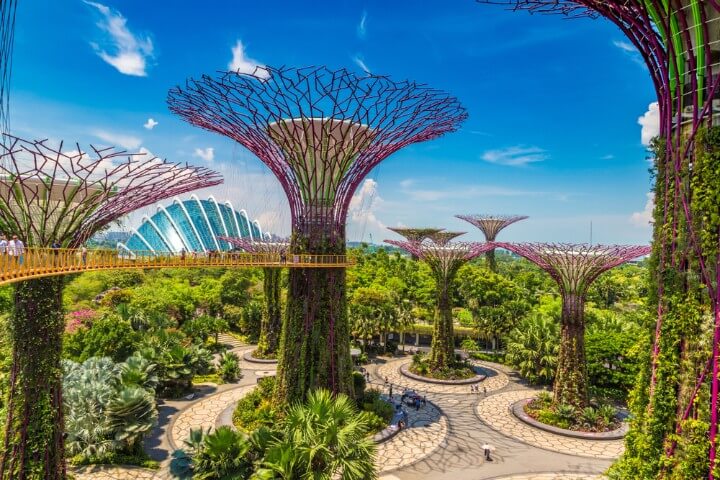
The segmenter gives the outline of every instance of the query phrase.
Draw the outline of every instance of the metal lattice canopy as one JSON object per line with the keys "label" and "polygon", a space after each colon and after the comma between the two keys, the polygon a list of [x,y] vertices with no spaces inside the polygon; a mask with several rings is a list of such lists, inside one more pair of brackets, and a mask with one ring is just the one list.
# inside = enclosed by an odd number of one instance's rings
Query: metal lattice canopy
{"label": "metal lattice canopy", "polygon": [[457,218],[467,221],[482,231],[485,237],[486,241],[491,242],[495,241],[498,233],[509,225],[528,218],[528,216],[516,215],[481,214],[472,214],[470,215],[456,215]]}
{"label": "metal lattice canopy", "polygon": [[550,275],[558,284],[563,294],[584,296],[591,283],[602,273],[635,258],[649,254],[652,248],[648,246],[606,245],[572,244],[564,243],[510,243],[496,242],[495,247],[505,249],[522,256],[536,264]]}
{"label": "metal lattice canopy", "polygon": [[159,200],[197,189],[220,184],[222,180],[219,174],[205,168],[171,163],[143,154],[132,154],[107,148],[90,147],[89,151],[83,151],[77,143],[73,150],[63,150],[63,142],[56,147],[50,146],[47,141],[28,141],[7,134],[0,146],[0,233],[18,236],[30,246],[49,246],[54,242],[71,247],[79,245],[104,226],[130,212]]}
{"label": "metal lattice canopy", "polygon": [[398,247],[426,262],[437,276],[438,275],[444,281],[455,272],[465,263],[480,255],[493,247],[493,245],[488,243],[466,242],[447,242],[440,244],[430,241],[423,242],[423,243],[408,241],[384,240],[385,243]]}
{"label": "metal lattice canopy", "polygon": [[403,237],[407,240],[413,242],[421,242],[430,236],[442,231],[445,229],[435,228],[426,228],[392,227],[388,227],[388,229],[394,232]]}
{"label": "metal lattice canopy", "polygon": [[465,234],[467,232],[454,232],[442,230],[442,231],[435,232],[428,235],[425,237],[433,244],[439,246],[445,246],[452,240],[460,236]]}
{"label": "metal lattice canopy", "polygon": [[458,100],[440,91],[409,81],[396,82],[382,76],[367,75],[359,76],[343,69],[335,71],[323,67],[287,68],[261,67],[252,74],[228,72],[215,77],[205,76],[187,81],[185,86],[172,89],[169,93],[168,103],[171,110],[193,125],[224,135],[238,142],[260,158],[278,178],[288,196],[294,226],[312,219],[343,228],[350,200],[359,183],[382,160],[404,146],[432,139],[455,130],[467,115]]}
{"label": "metal lattice canopy", "polygon": [[247,252],[254,253],[279,254],[288,251],[291,242],[284,240],[274,241],[258,241],[247,238],[231,237],[221,236],[217,239],[227,242],[233,246],[241,249]]}

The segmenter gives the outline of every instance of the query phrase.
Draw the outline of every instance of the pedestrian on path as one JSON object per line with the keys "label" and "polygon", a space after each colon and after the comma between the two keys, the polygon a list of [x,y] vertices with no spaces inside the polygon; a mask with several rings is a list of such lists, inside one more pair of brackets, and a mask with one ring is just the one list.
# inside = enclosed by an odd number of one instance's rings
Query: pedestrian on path
{"label": "pedestrian on path", "polygon": [[389,389],[389,397],[391,402],[392,402],[393,396],[393,386],[394,385],[390,384]]}
{"label": "pedestrian on path", "polygon": [[492,461],[491,455],[491,451],[495,449],[494,447],[488,444],[483,444],[481,448],[483,449],[486,461]]}
{"label": "pedestrian on path", "polygon": [[483,387],[483,390],[484,396],[487,396],[487,387]]}

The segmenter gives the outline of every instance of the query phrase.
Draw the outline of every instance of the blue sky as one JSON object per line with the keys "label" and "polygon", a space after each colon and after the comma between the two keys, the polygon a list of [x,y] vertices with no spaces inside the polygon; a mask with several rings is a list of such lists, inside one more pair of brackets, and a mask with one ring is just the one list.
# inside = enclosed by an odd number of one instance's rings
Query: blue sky
{"label": "blue sky", "polygon": [[[647,243],[651,230],[646,224],[650,178],[639,118],[646,116],[646,136],[652,133],[656,117],[647,109],[655,99],[649,77],[637,54],[614,26],[607,21],[532,15],[479,4],[472,0],[380,1],[172,1],[105,0],[101,2],[25,0],[19,3],[11,100],[11,129],[16,135],[146,150],[171,160],[205,165],[225,173],[226,185],[199,194],[231,199],[236,207],[243,206],[268,229],[284,234],[289,230],[289,217],[280,187],[261,162],[228,139],[189,126],[168,112],[165,101],[168,89],[190,77],[227,69],[232,62],[244,69],[256,64],[300,66],[323,64],[420,81],[458,96],[470,114],[459,132],[400,151],[382,163],[359,189],[348,227],[350,240],[394,238],[383,226],[440,226],[468,231],[467,239],[481,239],[480,233],[452,216],[458,213],[519,213],[532,217],[500,234],[503,241],[588,241],[591,221],[595,243]],[[126,222],[137,223],[137,214]]]}

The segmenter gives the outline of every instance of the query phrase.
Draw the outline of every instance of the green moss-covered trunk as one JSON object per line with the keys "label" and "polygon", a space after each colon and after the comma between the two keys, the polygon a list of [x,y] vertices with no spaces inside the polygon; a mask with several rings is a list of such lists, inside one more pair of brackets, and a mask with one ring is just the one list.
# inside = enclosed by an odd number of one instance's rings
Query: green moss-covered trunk
{"label": "green moss-covered trunk", "polygon": [[10,322],[10,332],[13,360],[8,387],[7,410],[2,455],[0,459],[0,478],[7,480],[64,479],[66,475],[64,457],[61,354],[64,319],[62,311],[62,296],[63,278],[59,276],[23,281],[15,286],[14,309]]}
{"label": "green moss-covered trunk", "polygon": [[585,331],[584,314],[584,300],[581,295],[573,294],[566,294],[563,298],[563,302],[561,318],[561,337],[556,374],[554,384],[554,403],[559,404],[568,404],[578,407],[585,407],[588,402],[588,395],[587,386],[588,382],[585,353],[584,335]]}
{"label": "green moss-covered trunk", "polygon": [[258,347],[258,353],[263,356],[271,356],[276,354],[279,344],[280,335],[282,324],[282,308],[280,294],[281,289],[280,287],[281,269],[277,268],[264,268],[264,285],[265,307],[262,319]]}
{"label": "green moss-covered trunk", "polygon": [[497,266],[495,254],[495,250],[494,249],[487,251],[485,254],[487,266],[492,272],[497,273]]}
{"label": "green moss-covered trunk", "polygon": [[[353,394],[352,369],[349,340],[350,330],[348,322],[345,277],[345,268],[289,268],[288,295],[281,336],[275,396],[276,402],[281,403],[304,399],[307,392],[315,388],[325,388],[334,393]],[[309,228],[305,234],[294,233],[290,248],[290,252],[334,255],[345,255],[345,242],[343,237],[327,232],[328,225],[319,224]],[[294,261],[291,254],[287,262]]]}
{"label": "green moss-covered trunk", "polygon": [[433,369],[440,369],[450,367],[454,362],[454,333],[452,313],[448,282],[442,282],[437,288],[437,306],[430,355],[430,364]]}

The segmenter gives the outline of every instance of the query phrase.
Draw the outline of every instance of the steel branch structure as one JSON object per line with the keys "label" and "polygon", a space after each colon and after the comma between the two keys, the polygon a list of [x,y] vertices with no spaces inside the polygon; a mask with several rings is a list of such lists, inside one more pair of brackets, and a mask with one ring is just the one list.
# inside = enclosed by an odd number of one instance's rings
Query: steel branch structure
{"label": "steel branch structure", "polygon": [[7,134],[0,148],[0,232],[7,235],[16,235],[28,245],[35,247],[48,247],[55,243],[72,248],[80,245],[105,225],[137,209],[151,204],[161,199],[221,183],[220,175],[205,168],[164,162],[156,157],[149,158],[144,154],[129,154],[109,148],[99,149],[91,146],[89,151],[83,151],[77,143],[72,149],[64,149],[62,143],[55,148],[46,141],[28,141]]}
{"label": "steel branch structure", "polygon": [[558,284],[562,300],[561,329],[561,342],[554,388],[554,398],[556,403],[566,403],[577,406],[585,406],[588,400],[587,393],[587,377],[585,363],[584,338],[584,307],[586,294],[593,281],[602,273],[635,258],[649,254],[652,249],[648,246],[597,245],[554,243],[509,243],[497,242],[494,246],[505,249],[522,256],[536,264],[550,275]]}
{"label": "steel branch structure", "polygon": [[[371,170],[389,155],[410,144],[430,140],[457,129],[467,115],[458,101],[443,92],[409,81],[395,82],[386,77],[370,75],[359,76],[344,69],[335,71],[323,67],[289,68],[261,67],[252,74],[228,72],[215,77],[204,76],[169,91],[168,108],[192,124],[231,138],[259,157],[278,178],[289,200],[292,223],[291,251],[299,253],[343,254],[345,250],[345,224],[350,201],[357,187]],[[311,388],[324,387],[334,392],[352,393],[351,360],[349,350],[344,269],[319,272],[299,269],[289,274],[287,317],[282,335],[275,396],[278,403],[302,399]]]}
{"label": "steel branch structure", "polygon": [[416,228],[394,227],[388,227],[388,229],[402,236],[408,241],[413,242],[421,242],[430,236],[443,230],[438,228]]}
{"label": "steel branch structure", "polygon": [[[710,149],[705,145],[704,132],[717,124],[720,111],[720,2],[716,0],[477,0],[481,3],[499,4],[533,13],[554,13],[572,16],[604,17],[614,23],[630,40],[646,63],[657,95],[660,117],[660,134],[655,146],[656,161],[654,256],[654,277],[657,283],[658,307],[649,383],[649,397],[646,410],[648,417],[653,417],[655,406],[676,402],[679,414],[675,423],[662,433],[666,438],[656,440],[656,450],[643,449],[651,460],[658,463],[663,442],[676,431],[680,431],[682,422],[693,412],[703,384],[709,385],[710,394],[708,479],[715,480],[720,391],[720,206],[717,201],[706,203],[707,191],[717,191],[717,157],[711,157],[710,164],[698,165],[698,160],[720,149],[716,137]],[[677,363],[684,354],[673,339],[663,340],[666,319],[678,315],[680,310],[671,300],[673,294],[689,296],[690,286],[672,281],[680,277],[694,278],[707,292],[706,302],[713,310],[714,328],[709,373],[703,364],[690,366],[687,377],[697,378],[695,385],[681,386],[679,393],[668,390],[659,394],[656,390],[660,373],[660,358],[666,356],[670,363]],[[669,456],[675,451],[672,447],[665,450]],[[668,369],[667,375],[674,378],[675,372]],[[684,395],[685,390],[692,392],[689,398]]]}
{"label": "steel branch structure", "polygon": [[0,129],[2,134],[9,133],[9,89],[11,77],[12,65],[12,54],[14,42],[15,24],[17,5],[17,0],[3,0],[0,4]]}
{"label": "steel branch structure", "polygon": [[[527,216],[515,215],[479,214],[474,214],[470,215],[456,215],[457,218],[467,221],[482,231],[487,242],[494,242],[499,232],[508,226],[519,221],[527,219]],[[486,252],[486,258],[488,266],[492,272],[497,272],[497,266],[493,249]]]}
{"label": "steel branch structure", "polygon": [[437,232],[431,237],[436,239],[422,242],[385,240],[385,243],[396,246],[425,261],[432,270],[436,284],[437,308],[430,355],[430,361],[434,368],[440,369],[451,365],[454,361],[454,335],[450,287],[457,272],[464,264],[492,248],[493,244],[469,242],[450,242],[451,239],[463,234],[459,232]]}

